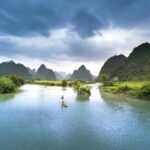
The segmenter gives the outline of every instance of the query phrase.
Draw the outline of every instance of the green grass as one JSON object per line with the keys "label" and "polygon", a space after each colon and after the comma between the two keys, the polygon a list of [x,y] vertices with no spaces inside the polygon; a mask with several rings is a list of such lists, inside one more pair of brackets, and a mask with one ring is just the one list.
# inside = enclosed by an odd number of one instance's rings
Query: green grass
{"label": "green grass", "polygon": [[65,81],[67,80],[58,81],[44,80],[33,80],[31,81],[27,81],[27,83],[37,84],[42,85],[55,86],[72,86],[73,85],[73,81]]}
{"label": "green grass", "polygon": [[42,85],[57,86],[76,86],[78,83],[83,84],[87,84],[90,82],[82,81],[78,81],[64,80],[60,81],[62,80],[53,80],[55,81],[49,80],[29,80],[27,81],[26,82],[26,83],[37,84]]}
{"label": "green grass", "polygon": [[105,86],[102,86],[102,88],[104,91],[113,93],[126,95],[131,96],[137,97],[139,98],[146,99],[150,100],[150,81],[144,81],[142,82],[113,82],[113,84]]}

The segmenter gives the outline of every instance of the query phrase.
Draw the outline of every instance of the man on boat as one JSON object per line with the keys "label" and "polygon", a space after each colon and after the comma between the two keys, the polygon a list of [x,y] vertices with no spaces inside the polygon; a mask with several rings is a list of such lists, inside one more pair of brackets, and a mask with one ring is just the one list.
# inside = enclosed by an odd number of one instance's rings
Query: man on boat
{"label": "man on boat", "polygon": [[65,106],[64,98],[63,94],[61,98],[62,101],[61,102],[62,106]]}

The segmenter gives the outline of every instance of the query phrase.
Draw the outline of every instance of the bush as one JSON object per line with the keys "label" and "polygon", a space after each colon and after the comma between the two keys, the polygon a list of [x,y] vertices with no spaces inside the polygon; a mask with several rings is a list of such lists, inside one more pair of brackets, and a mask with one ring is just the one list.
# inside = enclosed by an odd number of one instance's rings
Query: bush
{"label": "bush", "polygon": [[79,84],[76,86],[77,93],[78,95],[83,96],[90,96],[91,94],[90,89],[87,85],[83,85]]}
{"label": "bush", "polygon": [[125,92],[130,90],[130,88],[126,85],[124,86],[122,86],[118,87],[117,92]]}
{"label": "bush", "polygon": [[66,80],[62,80],[62,86],[65,86],[63,87],[67,86],[67,81]]}
{"label": "bush", "polygon": [[142,97],[143,97],[150,100],[150,83],[144,85],[143,86],[140,91],[139,96]]}
{"label": "bush", "polygon": [[15,87],[16,87],[14,83],[13,83],[11,79],[5,77],[1,77],[3,78],[0,78],[0,92],[1,94],[6,93],[10,93],[15,91]]}
{"label": "bush", "polygon": [[8,77],[16,86],[20,86],[24,84],[24,80],[18,76],[14,75],[9,75]]}

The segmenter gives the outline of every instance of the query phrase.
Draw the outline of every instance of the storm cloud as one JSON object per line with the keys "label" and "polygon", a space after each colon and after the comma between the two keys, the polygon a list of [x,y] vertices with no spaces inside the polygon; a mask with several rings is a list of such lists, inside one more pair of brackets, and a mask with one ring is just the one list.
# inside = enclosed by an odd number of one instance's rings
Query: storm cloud
{"label": "storm cloud", "polygon": [[104,61],[109,57],[113,55],[122,53],[127,55],[131,52],[132,48],[143,42],[150,42],[150,12],[149,14],[150,6],[150,0],[114,0],[116,1],[108,0],[37,0],[6,0],[4,1],[0,0],[1,3],[0,8],[0,56],[9,57],[7,58],[25,57],[30,59],[34,58],[47,61],[51,59],[51,62],[62,61],[66,60],[72,62],[72,63],[81,61],[87,63],[87,62]]}
{"label": "storm cloud", "polygon": [[1,2],[0,9],[0,34],[8,34],[20,36],[26,35],[37,34],[48,35],[50,30],[59,28],[63,28],[69,24],[71,24],[74,26],[74,30],[83,36],[91,36],[99,29],[107,28],[112,25],[119,27],[126,27],[126,28],[130,27],[149,26],[150,24],[150,14],[149,16],[150,2],[147,0],[118,0],[114,1],[110,0],[100,0],[102,1],[96,0],[92,1],[88,0],[75,0],[77,1],[71,0],[28,0],[6,0]]}

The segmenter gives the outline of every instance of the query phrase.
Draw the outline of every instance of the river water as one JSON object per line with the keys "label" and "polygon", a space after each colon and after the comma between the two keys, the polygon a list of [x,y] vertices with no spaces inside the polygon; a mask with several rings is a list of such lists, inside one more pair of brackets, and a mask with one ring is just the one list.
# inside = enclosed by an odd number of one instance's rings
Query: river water
{"label": "river water", "polygon": [[[21,87],[19,92],[15,94],[1,95],[0,98],[0,150],[150,150],[150,101],[147,101],[124,97],[106,93],[102,93],[96,85],[91,85],[91,97],[89,98],[77,96],[76,91],[69,87],[68,88],[32,85],[25,85]],[[60,102],[60,97],[64,95],[68,108],[62,108]]]}

